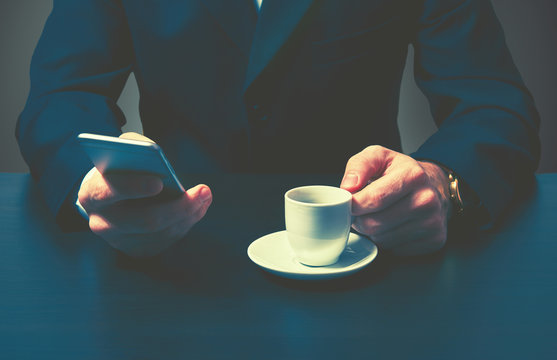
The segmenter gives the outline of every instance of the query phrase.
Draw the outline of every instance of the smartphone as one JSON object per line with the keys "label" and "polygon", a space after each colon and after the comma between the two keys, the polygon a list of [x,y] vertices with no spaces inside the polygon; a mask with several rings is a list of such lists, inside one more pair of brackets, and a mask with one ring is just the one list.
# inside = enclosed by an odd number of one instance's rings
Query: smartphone
{"label": "smartphone", "polygon": [[157,197],[166,199],[178,197],[185,192],[184,188],[177,177],[171,165],[164,154],[161,148],[157,144],[146,141],[125,139],[109,136],[86,133],[80,133],[77,138],[79,143],[100,173],[104,174],[113,172],[126,173],[146,174],[159,176],[163,183],[163,189]]}

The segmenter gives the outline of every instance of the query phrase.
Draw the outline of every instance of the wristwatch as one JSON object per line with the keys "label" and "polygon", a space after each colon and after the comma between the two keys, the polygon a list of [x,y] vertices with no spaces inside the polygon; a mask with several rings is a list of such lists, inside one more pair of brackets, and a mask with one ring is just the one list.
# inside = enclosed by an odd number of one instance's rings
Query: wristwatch
{"label": "wristwatch", "polygon": [[449,192],[450,198],[455,210],[455,214],[459,215],[463,213],[464,209],[464,204],[460,193],[459,184],[459,180],[453,172],[449,170],[448,172],[449,186]]}
{"label": "wristwatch", "polygon": [[453,207],[453,216],[476,226],[483,226],[491,224],[491,218],[489,213],[476,193],[464,181],[460,181],[459,177],[450,169],[438,163],[435,163],[442,168],[447,175],[448,181],[449,198]]}
{"label": "wristwatch", "polygon": [[447,176],[448,182],[449,200],[452,205],[452,216],[474,224],[480,226],[490,223],[490,217],[489,213],[478,196],[463,180],[461,181],[459,177],[454,171],[442,164],[430,160],[426,160],[435,164],[441,168]]}
{"label": "wristwatch", "polygon": [[[449,197],[452,205],[453,205],[453,215],[460,215],[464,213],[465,207],[468,207],[469,204],[464,202],[461,194],[463,190],[458,178],[456,174],[449,168],[439,163],[434,163],[437,165],[444,171],[448,178]],[[470,196],[474,199],[474,195]]]}

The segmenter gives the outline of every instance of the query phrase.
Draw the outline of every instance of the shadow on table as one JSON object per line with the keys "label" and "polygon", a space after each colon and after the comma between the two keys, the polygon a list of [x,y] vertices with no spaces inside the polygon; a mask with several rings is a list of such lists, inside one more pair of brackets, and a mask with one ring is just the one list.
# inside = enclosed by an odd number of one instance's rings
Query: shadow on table
{"label": "shadow on table", "polygon": [[281,277],[259,270],[267,280],[275,284],[292,289],[303,291],[328,293],[329,292],[337,292],[350,291],[375,285],[387,279],[393,271],[402,266],[419,266],[437,264],[442,262],[445,256],[446,251],[442,250],[431,254],[419,256],[405,257],[397,256],[386,250],[380,250],[378,256],[370,265],[358,272],[349,276],[332,279],[320,280],[294,280]]}
{"label": "shadow on table", "polygon": [[[239,247],[206,233],[197,233],[194,238],[182,242],[164,254],[146,259],[134,259],[119,253],[116,257],[116,265],[119,269],[142,273],[158,281],[171,283],[182,291],[210,294],[236,294],[239,290],[239,282],[244,284],[240,287],[259,288],[275,285],[303,292],[328,293],[351,291],[372,286],[385,280],[394,272],[398,272],[401,268],[424,267],[438,267],[446,260],[447,256],[452,256],[456,253],[474,253],[479,251],[489,243],[485,238],[480,241],[470,241],[471,237],[478,239],[478,235],[474,231],[464,230],[451,237],[449,246],[435,253],[421,256],[403,257],[397,256],[386,250],[380,250],[376,259],[364,269],[349,276],[324,280],[309,280],[289,279],[265,272],[250,262],[246,255],[239,251]],[[217,246],[220,251],[213,251]]]}
{"label": "shadow on table", "polygon": [[210,295],[221,295],[234,293],[238,291],[237,281],[240,281],[243,269],[238,256],[231,256],[232,249],[223,244],[219,244],[219,251],[215,252],[212,248],[219,241],[209,235],[196,234],[195,239],[186,239],[172,247],[164,253],[150,258],[133,258],[118,252],[115,259],[115,265],[117,269],[141,273],[158,282],[171,284],[177,291]]}

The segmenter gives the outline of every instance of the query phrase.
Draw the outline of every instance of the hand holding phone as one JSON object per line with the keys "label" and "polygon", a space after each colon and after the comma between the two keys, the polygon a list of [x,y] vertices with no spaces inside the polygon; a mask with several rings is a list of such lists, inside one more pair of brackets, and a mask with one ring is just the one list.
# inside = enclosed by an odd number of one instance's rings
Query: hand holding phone
{"label": "hand holding phone", "polygon": [[103,174],[115,174],[113,173],[144,175],[154,175],[160,177],[163,183],[163,188],[159,197],[170,198],[179,196],[185,192],[172,167],[160,147],[149,139],[139,134],[131,133],[122,137],[116,137],[86,133],[78,134],[78,140],[82,148],[87,154],[99,172]]}
{"label": "hand holding phone", "polygon": [[[84,181],[79,191],[79,201],[89,215],[89,225],[92,231],[103,238],[112,246],[132,256],[149,256],[160,252],[183,237],[205,214],[212,200],[211,190],[205,185],[198,185],[186,191],[181,185],[159,146],[141,135],[133,133],[127,133],[118,138],[89,134],[80,134],[78,140],[96,167],[91,177]],[[154,198],[158,201],[145,201]]]}

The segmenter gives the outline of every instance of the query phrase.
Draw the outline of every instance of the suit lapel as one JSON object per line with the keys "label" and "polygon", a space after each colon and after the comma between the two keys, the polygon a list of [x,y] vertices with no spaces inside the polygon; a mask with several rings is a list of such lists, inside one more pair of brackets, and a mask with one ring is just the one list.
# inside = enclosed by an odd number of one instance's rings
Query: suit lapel
{"label": "suit lapel", "polygon": [[222,28],[227,35],[237,46],[247,58],[249,55],[250,49],[252,42],[255,26],[257,19],[257,11],[252,0],[200,0],[202,4],[206,7]]}
{"label": "suit lapel", "polygon": [[247,73],[244,91],[248,89],[253,82],[265,68],[274,57],[292,33],[314,0],[263,0],[251,48]]}

